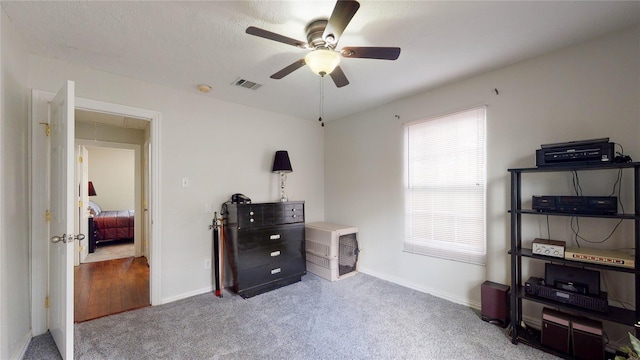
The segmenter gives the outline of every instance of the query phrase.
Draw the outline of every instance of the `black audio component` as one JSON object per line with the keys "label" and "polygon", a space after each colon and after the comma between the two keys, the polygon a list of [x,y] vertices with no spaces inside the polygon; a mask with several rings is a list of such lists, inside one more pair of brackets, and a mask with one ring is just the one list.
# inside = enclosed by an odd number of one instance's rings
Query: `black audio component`
{"label": "black audio component", "polygon": [[585,140],[551,144],[545,144],[541,145],[541,149],[536,150],[536,166],[540,167],[549,166],[586,165],[609,163],[614,161],[615,156],[614,143],[609,142],[609,138],[601,138],[597,139]]}
{"label": "black audio component", "polygon": [[556,212],[565,213],[586,214],[609,215],[616,214],[618,200],[617,196],[532,196],[532,209],[541,212]]}
{"label": "black audio component", "polygon": [[540,278],[532,277],[525,282],[525,293],[535,296],[586,309],[606,313],[608,310],[608,306],[607,293],[602,290],[598,296],[586,295],[559,289],[549,285],[545,285],[544,280]]}
{"label": "black audio component", "polygon": [[556,288],[573,292],[597,296],[600,292],[600,275],[599,271],[575,267],[549,263],[545,263],[545,283]]}

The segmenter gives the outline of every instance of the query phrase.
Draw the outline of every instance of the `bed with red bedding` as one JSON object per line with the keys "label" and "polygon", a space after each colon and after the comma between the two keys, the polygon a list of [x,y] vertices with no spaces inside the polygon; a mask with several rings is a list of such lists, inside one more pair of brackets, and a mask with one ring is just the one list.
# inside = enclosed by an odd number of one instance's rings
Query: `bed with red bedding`
{"label": "bed with red bedding", "polygon": [[93,220],[96,237],[96,243],[121,240],[133,240],[134,236],[134,210],[110,210],[104,211],[96,204],[92,201],[90,201],[90,207],[93,212]]}

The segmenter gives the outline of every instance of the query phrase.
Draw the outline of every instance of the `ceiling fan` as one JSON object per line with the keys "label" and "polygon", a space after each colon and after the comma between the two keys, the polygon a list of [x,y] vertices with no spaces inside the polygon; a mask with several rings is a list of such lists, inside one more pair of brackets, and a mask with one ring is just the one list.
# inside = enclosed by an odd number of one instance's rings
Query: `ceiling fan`
{"label": "ceiling fan", "polygon": [[330,75],[337,87],[342,87],[350,84],[339,65],[340,56],[347,58],[360,58],[390,60],[396,60],[400,53],[400,47],[344,47],[340,50],[335,50],[341,35],[361,5],[356,0],[338,0],[329,19],[323,19],[312,21],[306,27],[307,43],[259,28],[251,26],[246,29],[246,33],[252,35],[302,48],[311,50],[305,57],[291,64],[270,76],[274,79],[280,79],[307,64],[313,72],[321,76]]}

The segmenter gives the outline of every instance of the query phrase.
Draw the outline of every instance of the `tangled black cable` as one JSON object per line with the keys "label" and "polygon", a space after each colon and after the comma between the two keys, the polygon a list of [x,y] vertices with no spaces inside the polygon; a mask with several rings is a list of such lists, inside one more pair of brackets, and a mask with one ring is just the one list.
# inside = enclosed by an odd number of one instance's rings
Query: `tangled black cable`
{"label": "tangled black cable", "polygon": [[[596,241],[587,239],[580,235],[579,234],[580,230],[579,217],[571,217],[570,223],[570,227],[574,235],[574,239],[578,248],[580,244],[579,240],[589,243],[603,243],[610,239],[624,219],[620,219],[608,236],[602,240]],[[618,173],[611,192],[610,196],[617,195],[618,200],[623,214],[625,214],[624,206],[621,200],[622,176],[622,169],[618,169]],[[577,196],[582,196],[582,190],[579,179],[578,173],[574,170],[572,173],[572,179],[574,190]],[[575,219],[575,225],[573,224]]]}

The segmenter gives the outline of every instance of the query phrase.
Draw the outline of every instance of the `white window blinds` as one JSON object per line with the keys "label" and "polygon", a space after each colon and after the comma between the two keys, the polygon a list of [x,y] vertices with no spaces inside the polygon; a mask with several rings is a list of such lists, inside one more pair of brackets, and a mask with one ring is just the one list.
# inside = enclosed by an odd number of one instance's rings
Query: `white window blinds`
{"label": "white window blinds", "polygon": [[406,124],[406,187],[405,196],[406,212],[405,251],[475,264],[484,265],[486,252],[485,219],[485,193],[486,183],[485,149],[486,107],[480,107],[444,116]]}

